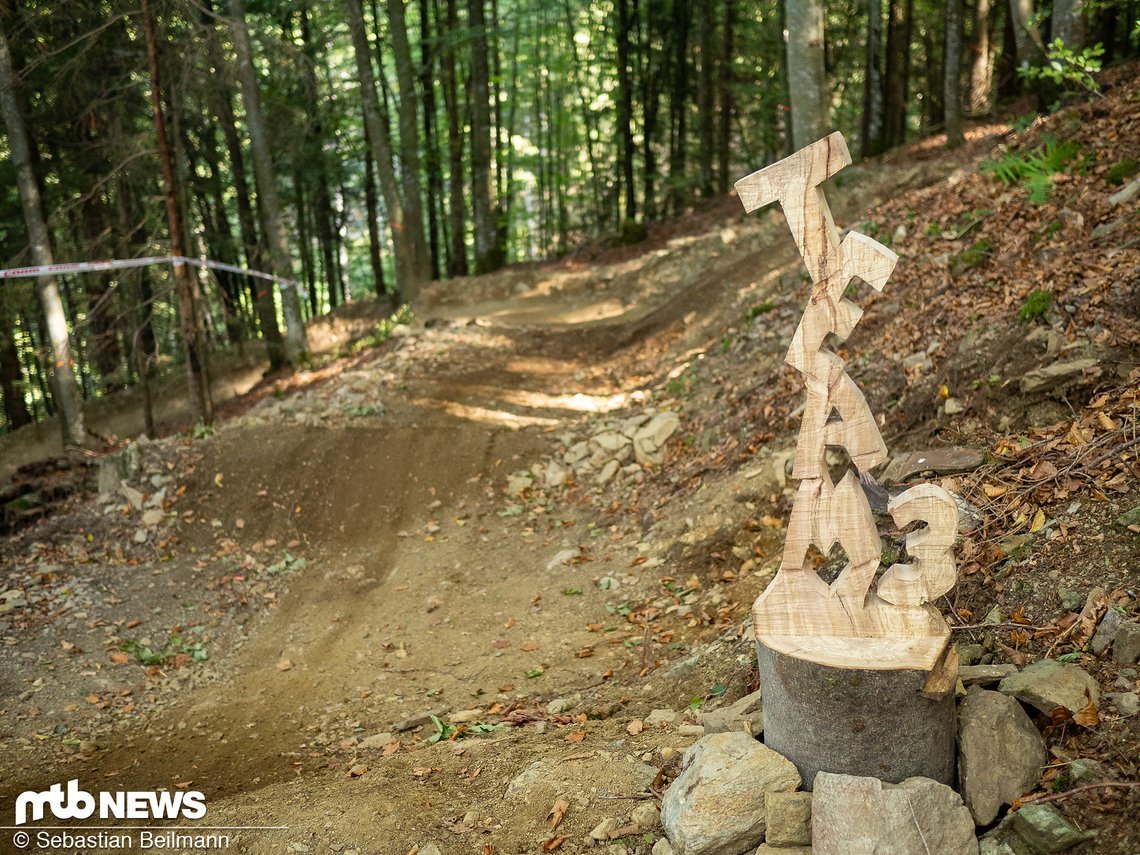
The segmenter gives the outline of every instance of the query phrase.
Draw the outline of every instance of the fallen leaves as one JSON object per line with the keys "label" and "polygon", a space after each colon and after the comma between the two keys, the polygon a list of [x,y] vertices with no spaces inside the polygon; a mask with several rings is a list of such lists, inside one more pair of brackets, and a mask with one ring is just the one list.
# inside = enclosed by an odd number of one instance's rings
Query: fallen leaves
{"label": "fallen leaves", "polygon": [[547,820],[550,824],[550,830],[555,830],[564,818],[570,806],[569,801],[560,797],[554,803],[548,814]]}

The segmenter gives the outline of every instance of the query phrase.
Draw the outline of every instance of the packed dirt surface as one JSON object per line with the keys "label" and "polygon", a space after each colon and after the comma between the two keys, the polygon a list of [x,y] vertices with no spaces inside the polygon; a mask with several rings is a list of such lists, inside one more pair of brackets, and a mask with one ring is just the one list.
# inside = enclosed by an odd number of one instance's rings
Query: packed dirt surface
{"label": "packed dirt surface", "polygon": [[[801,384],[781,360],[805,299],[800,261],[778,211],[744,217],[734,198],[655,229],[644,246],[603,249],[556,264],[434,285],[410,324],[357,353],[333,335],[323,361],[305,373],[262,381],[227,407],[212,437],[176,434],[119,452],[125,489],[98,494],[90,466],[86,490],[0,544],[0,632],[6,652],[0,665],[0,802],[7,818],[16,795],[76,778],[88,789],[202,791],[212,826],[263,826],[231,833],[230,852],[408,853],[434,844],[441,853],[648,852],[663,833],[637,808],[656,803],[700,729],[701,714],[756,688],[748,607],[774,574],[790,502],[785,463],[795,438]],[[918,146],[881,163],[850,168],[827,193],[840,223],[890,237],[903,258],[883,296],[858,298],[868,315],[844,351],[896,454],[940,447],[973,450],[972,461],[926,475],[958,490],[974,518],[958,548],[963,581],[943,606],[960,644],[977,647],[980,661],[1024,662],[1063,652],[1096,675],[1106,693],[1135,693],[1137,672],[1077,647],[1082,609],[1137,611],[1137,534],[1116,520],[1136,505],[1136,310],[1140,284],[1135,207],[1112,208],[1102,173],[1127,151],[1097,155],[1090,173],[1058,185],[1066,211],[1034,251],[1004,245],[1046,227],[1052,214],[977,172],[1009,128],[976,127],[966,147],[949,156]],[[1041,720],[1053,755],[1038,792],[1058,792],[1063,765],[1080,756],[1099,760],[1109,781],[1136,782],[1140,724],[1106,700],[1095,727]],[[1074,823],[1101,833],[1080,852],[1132,855],[1140,850],[1137,789],[1098,787],[1056,801]],[[1026,326],[1016,316],[1036,281],[1017,282],[1015,251],[1042,267],[1096,253],[1096,272],[1052,282],[1054,313]],[[1121,142],[1136,148],[1137,85],[1109,88]],[[1063,381],[1039,390],[1021,379],[1067,355],[1088,361]],[[992,237],[985,262],[948,272],[982,233]],[[384,312],[355,305],[345,326],[367,331]],[[652,424],[661,431],[636,454],[629,439]],[[1076,107],[1049,122],[1095,122]]]}

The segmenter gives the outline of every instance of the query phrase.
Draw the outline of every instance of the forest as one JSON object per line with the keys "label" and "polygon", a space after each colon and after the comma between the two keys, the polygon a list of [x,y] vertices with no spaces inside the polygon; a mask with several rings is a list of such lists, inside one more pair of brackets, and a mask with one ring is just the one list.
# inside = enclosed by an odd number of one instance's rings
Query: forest
{"label": "forest", "polygon": [[[864,158],[934,133],[951,146],[961,139],[963,122],[985,117],[1006,100],[1030,94],[1042,114],[1092,92],[1094,71],[1138,53],[1140,3],[1068,0],[844,0],[615,0],[604,2],[513,0],[334,0],[143,0],[141,7],[79,0],[6,4],[0,22],[0,97],[4,130],[0,308],[0,434],[58,415],[65,445],[85,444],[84,404],[130,386],[141,388],[152,433],[147,384],[159,373],[184,372],[194,422],[211,422],[210,365],[254,341],[263,342],[270,371],[308,365],[305,323],[349,302],[374,297],[399,311],[431,283],[643,240],[647,226],[725,195],[738,177],[838,128]],[[116,259],[95,269],[54,272],[50,265]]]}

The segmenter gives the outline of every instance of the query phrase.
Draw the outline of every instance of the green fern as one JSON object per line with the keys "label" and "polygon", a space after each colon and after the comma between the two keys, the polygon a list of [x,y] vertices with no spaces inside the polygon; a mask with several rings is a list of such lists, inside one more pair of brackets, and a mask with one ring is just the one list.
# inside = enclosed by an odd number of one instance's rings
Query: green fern
{"label": "green fern", "polygon": [[1007,151],[1001,160],[988,162],[983,165],[983,170],[992,174],[996,179],[1005,184],[1023,183],[1029,191],[1029,200],[1036,205],[1047,202],[1052,192],[1052,176],[1062,172],[1079,154],[1079,147],[1071,140],[1059,141],[1052,137],[1047,137],[1042,145],[1028,152],[1016,153]]}

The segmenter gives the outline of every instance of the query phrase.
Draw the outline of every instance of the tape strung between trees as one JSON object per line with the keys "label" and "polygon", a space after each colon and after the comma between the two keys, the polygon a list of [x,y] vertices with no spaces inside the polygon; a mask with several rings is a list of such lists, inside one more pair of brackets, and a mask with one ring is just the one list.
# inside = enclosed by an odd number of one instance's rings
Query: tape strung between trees
{"label": "tape strung between trees", "polygon": [[[846,372],[842,358],[822,346],[829,332],[844,341],[864,314],[844,293],[855,277],[881,292],[898,261],[894,252],[865,235],[852,231],[841,240],[820,185],[852,162],[844,137],[838,131],[735,183],[747,212],[778,201],[813,281],[811,296],[784,360],[804,376],[807,398],[792,473],[800,480],[777,576],[755,602],[753,613],[764,707],[765,744],[792,760],[809,789],[818,770],[898,781],[919,775],[950,784],[954,778],[956,653],[949,643],[950,629],[932,601],[952,588],[957,576],[952,548],[957,530],[957,508],[952,496],[937,485],[920,484],[891,499],[887,510],[901,530],[921,520],[927,525],[905,536],[910,564],[893,564],[880,574],[881,542],[871,508],[857,476],[887,461],[887,449],[863,394]],[[849,562],[830,586],[818,574],[808,551],[814,546],[825,555],[838,542]],[[854,466],[835,484],[825,458],[827,447],[842,448]]]}

